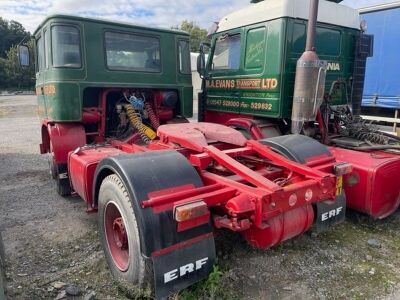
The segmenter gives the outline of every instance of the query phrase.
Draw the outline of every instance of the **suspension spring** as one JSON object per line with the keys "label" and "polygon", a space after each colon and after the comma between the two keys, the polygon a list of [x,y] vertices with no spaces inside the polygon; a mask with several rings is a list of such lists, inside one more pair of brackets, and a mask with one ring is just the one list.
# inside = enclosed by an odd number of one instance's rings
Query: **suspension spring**
{"label": "suspension spring", "polygon": [[147,143],[154,139],[156,137],[156,133],[150,128],[144,124],[142,123],[141,119],[136,111],[133,107],[133,106],[129,104],[125,106],[126,110],[128,116],[132,126],[137,130],[141,137],[144,142]]}

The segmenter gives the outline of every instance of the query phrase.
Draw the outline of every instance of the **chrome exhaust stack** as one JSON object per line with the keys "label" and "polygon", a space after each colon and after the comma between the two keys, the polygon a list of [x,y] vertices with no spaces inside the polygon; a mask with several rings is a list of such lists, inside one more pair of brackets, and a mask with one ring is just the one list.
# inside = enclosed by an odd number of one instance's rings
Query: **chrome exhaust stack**
{"label": "chrome exhaust stack", "polygon": [[326,74],[327,62],[320,60],[316,53],[315,48],[316,29],[317,21],[319,0],[310,0],[310,4],[309,19],[307,29],[307,33],[306,48],[304,52],[297,62],[294,92],[292,108],[292,118],[291,132],[298,134],[302,132],[305,122],[315,121],[317,112],[323,100]]}

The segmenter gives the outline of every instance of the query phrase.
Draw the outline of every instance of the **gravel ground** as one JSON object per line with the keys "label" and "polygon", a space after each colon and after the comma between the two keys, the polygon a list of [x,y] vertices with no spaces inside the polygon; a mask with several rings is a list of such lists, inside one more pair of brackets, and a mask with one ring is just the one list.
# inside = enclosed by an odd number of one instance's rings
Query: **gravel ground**
{"label": "gravel ground", "polygon": [[[6,260],[7,295],[9,299],[51,299],[65,297],[66,289],[70,293],[79,292],[75,299],[83,299],[91,293],[98,299],[123,299],[135,297],[135,291],[120,288],[114,283],[105,263],[97,235],[96,215],[85,214],[85,204],[78,197],[63,198],[58,196],[49,174],[46,157],[38,154],[39,134],[39,121],[35,113],[35,96],[0,96],[0,228],[4,240]],[[262,251],[251,248],[238,235],[223,231],[217,234],[217,250],[222,277],[219,284],[222,288],[238,298],[251,299],[341,299],[349,298],[364,299],[400,299],[398,291],[400,284],[400,214],[396,213],[388,219],[377,222],[353,213],[344,224],[316,237],[306,234],[267,251]],[[178,293],[174,298],[182,298]]]}

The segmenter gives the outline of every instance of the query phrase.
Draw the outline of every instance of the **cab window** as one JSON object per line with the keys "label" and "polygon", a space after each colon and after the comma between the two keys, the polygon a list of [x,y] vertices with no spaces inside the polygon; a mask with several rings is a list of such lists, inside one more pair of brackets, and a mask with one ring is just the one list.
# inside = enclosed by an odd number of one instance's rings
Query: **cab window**
{"label": "cab window", "polygon": [[245,69],[257,69],[262,68],[264,64],[265,50],[265,35],[266,27],[261,27],[263,28],[258,28],[252,29],[247,32],[246,51],[245,56]]}
{"label": "cab window", "polygon": [[47,70],[48,69],[49,63],[49,56],[48,49],[50,41],[49,40],[49,32],[50,31],[46,30],[44,32],[44,47],[43,45],[44,53],[44,66]]}
{"label": "cab window", "polygon": [[78,68],[82,66],[81,60],[81,56],[80,37],[79,30],[76,26],[60,25],[56,25],[51,27],[52,43],[52,53],[53,67]]}
{"label": "cab window", "polygon": [[190,52],[189,42],[187,41],[180,40],[179,42],[178,40],[178,51],[179,69],[180,73],[185,74],[189,74],[191,73],[191,69]]}
{"label": "cab window", "polygon": [[[317,53],[323,55],[336,56],[340,56],[341,44],[341,31],[323,27],[317,27],[316,32],[316,47]],[[302,53],[305,49],[306,37],[306,25],[304,24],[295,23],[293,29],[293,34],[292,39],[294,52],[298,53]]]}
{"label": "cab window", "polygon": [[41,36],[37,39],[36,43],[37,55],[37,72],[42,71],[44,68],[44,49],[43,40]]}
{"label": "cab window", "polygon": [[240,63],[240,56],[241,34],[236,34],[232,35],[224,34],[216,39],[215,46],[212,62],[212,70],[235,70],[239,69]]}
{"label": "cab window", "polygon": [[138,35],[129,33],[115,32],[107,31],[105,34],[105,50],[107,67],[111,70],[141,71],[152,72],[161,72],[160,47],[160,43],[159,39],[155,37]]}

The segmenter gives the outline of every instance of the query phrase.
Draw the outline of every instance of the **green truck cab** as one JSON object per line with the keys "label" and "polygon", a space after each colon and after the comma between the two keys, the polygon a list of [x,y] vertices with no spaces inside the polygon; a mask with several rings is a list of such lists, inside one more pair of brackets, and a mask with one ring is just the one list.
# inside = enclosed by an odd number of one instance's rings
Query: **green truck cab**
{"label": "green truck cab", "polygon": [[[203,73],[205,79],[203,92],[200,96],[200,120],[222,123],[226,123],[230,118],[251,118],[279,120],[290,123],[295,77],[296,63],[305,48],[308,13],[308,2],[304,0],[266,0],[233,13],[222,18],[212,36],[210,54]],[[343,105],[351,102],[357,42],[361,33],[359,15],[357,11],[348,7],[328,1],[321,0],[318,15],[318,21],[316,31],[316,51],[320,59],[327,62],[325,90],[329,96],[329,100],[332,105]]]}
{"label": "green truck cab", "polygon": [[150,90],[172,90],[176,92],[180,101],[176,113],[185,117],[192,117],[192,92],[190,70],[189,36],[185,32],[144,27],[74,16],[54,15],[46,18],[34,33],[37,53],[36,72],[36,92],[38,96],[40,118],[56,122],[81,122],[84,107],[96,107],[100,92],[106,88],[142,88]]}
{"label": "green truck cab", "polygon": [[[160,124],[183,122],[193,114],[193,91],[191,77],[189,35],[184,31],[154,28],[67,15],[51,15],[42,22],[34,33],[35,42],[36,90],[42,137],[40,148],[41,154],[48,153],[52,174],[57,183],[59,193],[66,196],[70,191],[67,168],[68,153],[82,146],[107,142],[114,139],[123,140],[130,136],[133,130],[128,124],[133,124],[138,134],[132,138],[145,141],[155,138],[155,131]],[[29,51],[25,45],[19,49],[20,64],[29,64]],[[126,108],[126,103],[131,103],[132,107]]]}

